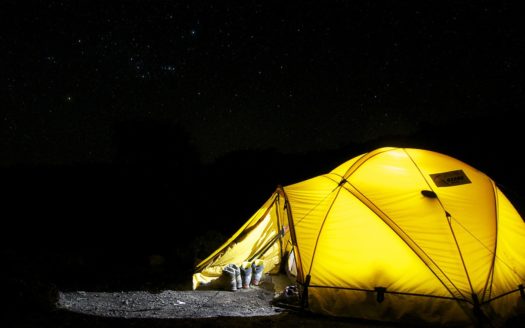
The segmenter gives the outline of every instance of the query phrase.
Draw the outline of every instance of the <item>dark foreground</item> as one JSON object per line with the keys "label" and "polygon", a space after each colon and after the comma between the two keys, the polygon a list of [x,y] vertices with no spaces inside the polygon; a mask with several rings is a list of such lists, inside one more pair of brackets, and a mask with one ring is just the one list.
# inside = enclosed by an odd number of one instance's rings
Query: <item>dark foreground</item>
{"label": "dark foreground", "polygon": [[31,313],[31,310],[12,313],[7,325],[15,327],[240,327],[316,327],[329,325],[335,327],[397,327],[393,324],[377,323],[354,320],[345,320],[313,315],[294,309],[291,302],[286,303],[282,293],[275,292],[275,286],[271,280],[265,280],[261,285],[235,291],[215,290],[167,290],[155,292],[143,291],[95,292],[78,291],[66,292],[58,292],[57,299],[52,308]]}
{"label": "dark foreground", "polygon": [[[157,296],[145,292],[127,293],[92,293],[76,292],[61,296],[61,303],[53,311],[30,314],[20,314],[11,318],[7,324],[11,327],[149,327],[243,327],[319,327],[323,326],[340,327],[407,327],[403,325],[345,319],[338,319],[304,313],[272,306],[267,298],[271,295],[265,292],[251,290],[233,293],[225,291],[189,292],[166,291]],[[153,298],[164,301],[151,302]]]}
{"label": "dark foreground", "polygon": [[241,328],[258,327],[322,327],[326,326],[335,327],[353,327],[357,328],[362,327],[403,327],[393,325],[378,323],[372,323],[356,320],[338,320],[307,315],[300,315],[296,313],[284,312],[272,316],[228,317],[202,318],[164,319],[154,318],[135,318],[131,319],[115,317],[100,317],[80,314],[63,310],[59,310],[52,313],[21,318],[17,320],[8,322],[8,327],[76,327],[82,328],[86,327],[146,327],[150,328],[163,327],[237,327]]}
{"label": "dark foreground", "polygon": [[[81,328],[94,327],[137,327],[142,328],[185,327],[236,327],[240,328],[259,327],[326,327],[381,328],[408,327],[425,327],[417,325],[390,323],[377,322],[355,319],[340,319],[283,309],[274,308],[274,314],[264,313],[260,316],[256,313],[246,314],[242,316],[228,316],[204,317],[162,318],[158,316],[148,317],[144,312],[141,316],[125,317],[116,315],[112,316],[100,316],[76,312],[66,309],[56,309],[49,312],[29,313],[22,313],[15,316],[10,316],[4,327],[40,327],[44,328],[51,327],[59,328],[66,327],[77,327]],[[509,322],[505,327],[525,327],[522,321]],[[491,327],[489,325],[480,327]]]}
{"label": "dark foreground", "polygon": [[[346,327],[363,328],[428,327],[415,324],[382,322],[345,318],[337,318],[312,314],[300,310],[292,300],[286,298],[283,293],[276,292],[275,284],[270,280],[266,280],[261,285],[235,291],[215,290],[195,290],[130,291],[94,292],[78,291],[58,292],[56,301],[49,309],[39,308],[19,308],[8,314],[5,327],[122,327],[236,327],[240,328],[255,327]],[[525,327],[523,320],[516,318],[503,327]],[[478,327],[493,327],[489,324]]]}

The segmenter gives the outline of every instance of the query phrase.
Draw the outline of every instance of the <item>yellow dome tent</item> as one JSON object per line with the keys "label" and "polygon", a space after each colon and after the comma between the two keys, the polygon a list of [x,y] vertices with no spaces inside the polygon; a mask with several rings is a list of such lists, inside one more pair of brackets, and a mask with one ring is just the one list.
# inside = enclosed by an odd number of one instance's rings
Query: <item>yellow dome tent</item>
{"label": "yellow dome tent", "polygon": [[305,309],[322,314],[387,321],[417,321],[440,324],[465,324],[485,320],[497,325],[525,310],[525,223],[515,208],[489,176],[453,157],[427,150],[404,148],[380,148],[349,160],[328,173],[294,184],[278,188],[264,204],[233,236],[206,259],[197,265],[192,286],[197,289],[219,277],[224,266],[230,263],[239,265],[244,261],[264,259],[266,273],[278,273],[286,259],[295,258],[293,269]]}

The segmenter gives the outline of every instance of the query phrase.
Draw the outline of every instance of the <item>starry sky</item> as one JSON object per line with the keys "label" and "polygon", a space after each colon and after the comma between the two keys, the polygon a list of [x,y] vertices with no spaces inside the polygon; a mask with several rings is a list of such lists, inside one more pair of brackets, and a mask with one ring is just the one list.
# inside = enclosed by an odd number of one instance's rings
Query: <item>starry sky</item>
{"label": "starry sky", "polygon": [[312,1],[290,2],[254,1],[10,1],[1,3],[4,26],[0,35],[2,47],[3,108],[1,115],[1,165],[13,165],[21,163],[62,164],[81,162],[111,162],[115,156],[115,125],[125,120],[166,122],[183,131],[204,162],[210,162],[231,151],[273,149],[288,153],[334,149],[349,142],[361,142],[389,135],[408,135],[416,132],[422,125],[482,118],[489,119],[518,112],[523,104],[524,42],[520,12],[509,2],[467,1],[421,5],[340,1]]}
{"label": "starry sky", "polygon": [[[17,213],[0,240],[1,248],[31,250],[29,272],[60,272],[81,282],[107,278],[108,263],[135,268],[138,254],[174,254],[177,271],[181,263],[192,263],[193,248],[186,242],[200,236],[211,247],[231,234],[251,216],[278,184],[293,183],[323,173],[357,154],[354,147],[381,140],[395,143],[399,136],[433,141],[445,136],[443,144],[456,143],[453,154],[491,175],[521,210],[525,209],[521,190],[525,179],[520,159],[523,126],[517,118],[525,104],[525,44],[523,11],[511,1],[373,1],[329,0],[318,1],[88,0],[0,0],[0,96],[0,173],[3,211]],[[60,252],[93,254],[92,272],[72,262]],[[194,232],[173,228],[173,222],[202,223]],[[47,247],[53,261],[45,262],[38,252]],[[115,280],[137,270],[115,270]],[[124,263],[127,251],[132,265]]]}

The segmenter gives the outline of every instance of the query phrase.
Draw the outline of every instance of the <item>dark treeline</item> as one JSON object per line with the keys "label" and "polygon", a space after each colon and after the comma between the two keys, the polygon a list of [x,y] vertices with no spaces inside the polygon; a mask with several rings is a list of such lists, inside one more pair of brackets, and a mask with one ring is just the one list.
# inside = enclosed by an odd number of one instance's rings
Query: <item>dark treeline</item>
{"label": "dark treeline", "polygon": [[339,149],[305,153],[284,153],[274,150],[254,150],[229,153],[208,164],[201,163],[196,149],[191,146],[187,132],[175,125],[155,122],[122,122],[115,126],[115,160],[110,163],[80,163],[72,165],[17,165],[0,170],[3,193],[2,261],[9,288],[22,299],[45,304],[49,290],[105,290],[189,288],[194,264],[218,247],[258,209],[279,184],[287,185],[327,172],[350,158],[381,146],[395,146],[421,148],[438,151],[460,159],[486,173],[494,179],[519,210],[523,214],[523,172],[520,157],[521,124],[516,117],[499,121],[481,119],[422,125],[416,134],[385,137],[362,145],[342,141]]}

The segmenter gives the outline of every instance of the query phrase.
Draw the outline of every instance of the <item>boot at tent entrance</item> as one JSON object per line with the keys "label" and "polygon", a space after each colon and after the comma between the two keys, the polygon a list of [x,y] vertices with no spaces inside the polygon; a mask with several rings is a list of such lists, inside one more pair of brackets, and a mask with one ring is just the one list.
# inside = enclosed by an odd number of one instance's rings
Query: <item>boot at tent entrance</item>
{"label": "boot at tent entrance", "polygon": [[283,267],[294,274],[303,308],[314,313],[336,316],[395,322],[411,321],[429,324],[466,325],[482,322],[498,325],[525,312],[525,223],[515,208],[490,177],[460,160],[429,150],[391,147],[377,149],[349,160],[328,173],[294,184],[278,188],[262,206],[233,236],[207,258],[197,265],[193,278],[193,289],[202,288],[220,277],[224,266],[260,259],[264,260],[264,273],[271,274],[282,272]]}

